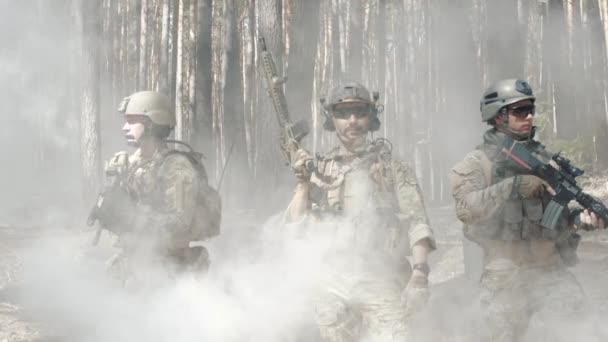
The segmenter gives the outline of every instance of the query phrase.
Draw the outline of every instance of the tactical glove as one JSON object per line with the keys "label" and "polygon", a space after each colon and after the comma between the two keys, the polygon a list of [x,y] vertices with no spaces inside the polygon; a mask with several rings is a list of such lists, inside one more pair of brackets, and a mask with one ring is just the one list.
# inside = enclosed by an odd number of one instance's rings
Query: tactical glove
{"label": "tactical glove", "polygon": [[291,166],[298,180],[305,182],[309,182],[313,170],[309,166],[313,164],[313,159],[309,152],[303,149],[298,149],[292,159],[292,164]]}

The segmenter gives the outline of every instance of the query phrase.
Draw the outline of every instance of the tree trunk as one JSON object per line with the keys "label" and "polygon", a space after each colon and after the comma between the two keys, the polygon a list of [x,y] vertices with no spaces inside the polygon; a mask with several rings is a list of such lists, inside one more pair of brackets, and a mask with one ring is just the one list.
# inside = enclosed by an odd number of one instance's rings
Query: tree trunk
{"label": "tree trunk", "polygon": [[101,169],[100,138],[100,88],[99,84],[100,70],[100,53],[99,49],[101,25],[100,21],[101,15],[101,3],[97,1],[82,1],[83,53],[83,65],[84,69],[81,105],[82,114],[81,119],[81,155],[83,182],[83,192],[85,199],[89,200],[91,195],[97,192],[100,183]]}
{"label": "tree trunk", "polygon": [[[305,1],[289,0],[289,6],[291,13],[289,31],[289,53],[286,73],[288,80],[286,87],[286,94],[288,101],[292,119],[294,120],[305,119],[312,119],[311,104],[319,99],[313,98],[313,73],[316,50],[316,43],[318,36],[318,24],[310,25],[310,19],[319,17],[319,12],[320,0],[311,0]],[[309,143],[310,137],[305,141]]]}
{"label": "tree trunk", "polygon": [[125,76],[126,76],[127,89],[126,93],[133,93],[139,89],[138,79],[139,73],[139,67],[140,55],[139,51],[140,47],[139,41],[140,37],[141,11],[141,0],[127,0],[127,6],[126,26],[127,34],[126,41],[127,47],[126,72]]}
{"label": "tree trunk", "polygon": [[140,5],[141,9],[140,16],[140,22],[139,45],[139,60],[138,85],[138,89],[145,89],[147,84],[147,57],[148,43],[147,39],[148,27],[148,0],[139,0],[141,1]]}
{"label": "tree trunk", "polygon": [[255,169],[255,156],[256,146],[254,137],[255,131],[255,123],[256,104],[255,100],[256,94],[255,67],[255,34],[254,29],[255,17],[255,0],[249,0],[246,8],[241,20],[240,28],[241,56],[241,68],[243,87],[243,116],[245,140],[247,150],[246,153],[250,175]]}
{"label": "tree trunk", "polygon": [[[215,169],[213,141],[212,137],[213,117],[213,113],[211,95],[213,81],[212,66],[212,20],[213,0],[198,0],[198,19],[197,24],[198,28],[196,50],[196,90],[195,99],[196,105],[195,126],[196,136],[195,145],[209,157],[207,161],[213,163],[206,166]],[[210,172],[210,174],[215,174],[215,172]]]}
{"label": "tree trunk", "polygon": [[177,23],[178,27],[177,31],[176,86],[175,98],[176,114],[176,121],[175,138],[189,143],[192,137],[193,119],[194,79],[195,35],[192,30],[196,11],[193,10],[196,0],[179,0]]}
{"label": "tree trunk", "polygon": [[[255,134],[256,154],[254,174],[256,178],[257,193],[264,193],[265,189],[274,188],[279,184],[278,179],[279,175],[287,171],[278,148],[278,125],[275,113],[265,90],[267,86],[259,60],[256,56],[256,80],[258,89],[256,130]],[[256,38],[264,37],[268,49],[274,57],[278,73],[284,76],[283,63],[283,51],[282,14],[281,1],[271,0],[256,0]],[[256,39],[255,54],[259,53],[259,46]]]}
{"label": "tree trunk", "polygon": [[161,93],[169,94],[169,64],[169,40],[170,24],[169,20],[170,12],[170,2],[173,0],[162,0],[162,15],[160,44],[159,79],[159,83],[158,88]]}
{"label": "tree trunk", "polygon": [[225,159],[225,134],[224,125],[225,121],[224,102],[226,75],[225,52],[226,35],[225,8],[228,4],[228,0],[213,2],[213,30],[212,35],[213,39],[212,58],[212,67],[213,83],[212,87],[213,129],[213,136],[215,151],[215,178],[219,180],[221,171],[221,165],[224,165]]}

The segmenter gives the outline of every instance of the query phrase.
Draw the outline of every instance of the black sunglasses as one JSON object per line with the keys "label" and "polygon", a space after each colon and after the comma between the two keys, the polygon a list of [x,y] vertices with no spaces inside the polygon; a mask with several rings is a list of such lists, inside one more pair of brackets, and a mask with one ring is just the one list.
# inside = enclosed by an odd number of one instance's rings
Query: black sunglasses
{"label": "black sunglasses", "polygon": [[332,114],[335,118],[342,119],[348,119],[352,114],[357,118],[362,118],[371,114],[371,106],[357,106],[355,107],[337,107],[332,110]]}
{"label": "black sunglasses", "polygon": [[511,108],[509,110],[512,115],[518,118],[524,118],[528,116],[530,113],[533,117],[535,114],[535,105],[525,105],[523,106]]}

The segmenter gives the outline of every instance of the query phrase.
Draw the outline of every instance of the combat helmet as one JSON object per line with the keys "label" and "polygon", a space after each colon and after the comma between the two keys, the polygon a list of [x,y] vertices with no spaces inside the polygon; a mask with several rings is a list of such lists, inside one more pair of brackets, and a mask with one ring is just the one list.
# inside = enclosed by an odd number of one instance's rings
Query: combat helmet
{"label": "combat helmet", "polygon": [[148,117],[153,124],[160,126],[167,126],[172,129],[175,125],[175,115],[171,106],[171,102],[167,96],[159,92],[153,91],[141,91],[124,98],[120,105],[119,104],[118,112],[124,115],[136,115]]}
{"label": "combat helmet", "polygon": [[480,106],[482,121],[487,122],[495,118],[502,109],[509,105],[522,100],[531,100],[533,103],[536,99],[530,86],[526,81],[515,79],[505,79],[497,82],[486,89],[480,102]]}
{"label": "combat helmet", "polygon": [[378,116],[378,114],[382,112],[383,107],[378,105],[379,93],[375,91],[372,94],[367,88],[360,84],[355,82],[347,82],[334,87],[329,91],[328,96],[320,99],[320,101],[324,109],[324,119],[323,128],[329,131],[335,131],[335,127],[332,119],[331,112],[334,106],[340,103],[355,102],[360,102],[369,104],[371,106],[370,131],[377,131],[380,127],[380,122]]}

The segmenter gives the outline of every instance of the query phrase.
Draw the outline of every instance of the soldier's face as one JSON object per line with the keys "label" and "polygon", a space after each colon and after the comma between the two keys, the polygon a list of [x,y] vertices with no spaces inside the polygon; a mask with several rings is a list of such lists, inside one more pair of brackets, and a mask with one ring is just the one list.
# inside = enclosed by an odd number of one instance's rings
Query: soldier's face
{"label": "soldier's face", "polygon": [[[512,131],[524,134],[529,134],[533,126],[533,121],[535,113],[535,107],[533,102],[529,100],[523,100],[512,104],[507,107],[508,121],[508,128]],[[504,122],[502,117],[498,115],[497,119],[497,123],[500,124]]]}
{"label": "soldier's face", "polygon": [[332,111],[333,120],[338,138],[344,143],[348,145],[364,140],[369,130],[371,109],[370,105],[366,103],[356,102],[347,103],[349,102],[336,105]]}
{"label": "soldier's face", "polygon": [[530,133],[533,126],[533,121],[535,113],[535,109],[533,101],[528,100],[522,100],[508,106],[507,109],[508,117],[509,115],[508,124],[509,128],[513,131],[521,133]]}
{"label": "soldier's face", "polygon": [[141,139],[144,133],[145,127],[145,117],[134,115],[126,115],[125,118],[125,123],[122,129],[125,135],[128,144],[132,146],[138,146]]}

